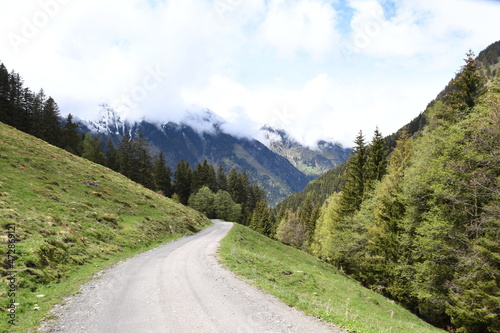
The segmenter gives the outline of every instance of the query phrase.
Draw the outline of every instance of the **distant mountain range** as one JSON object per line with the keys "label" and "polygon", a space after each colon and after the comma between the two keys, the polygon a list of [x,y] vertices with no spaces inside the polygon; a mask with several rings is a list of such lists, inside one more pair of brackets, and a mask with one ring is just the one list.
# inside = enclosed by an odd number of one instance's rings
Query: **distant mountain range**
{"label": "distant mountain range", "polygon": [[124,134],[128,133],[133,136],[141,132],[150,143],[152,155],[163,151],[169,167],[174,170],[181,159],[187,160],[192,167],[206,159],[215,166],[223,165],[227,172],[234,167],[241,172],[245,169],[251,181],[259,184],[266,192],[270,203],[274,204],[293,193],[303,190],[309,181],[315,178],[346,160],[350,150],[342,147],[338,144],[323,141],[319,142],[316,150],[305,147],[290,137],[286,132],[266,127],[261,128],[262,133],[267,139],[269,147],[254,138],[239,138],[224,132],[220,127],[225,121],[209,110],[187,113],[184,119],[177,123],[169,122],[153,122],[145,120],[133,122],[124,121],[111,107],[103,106],[97,120],[77,120],[81,131],[102,135],[104,140],[111,138],[117,145]]}
{"label": "distant mountain range", "polygon": [[268,146],[272,151],[286,158],[289,162],[303,173],[308,176],[315,178],[319,177],[329,170],[338,166],[347,160],[351,151],[349,148],[344,148],[341,144],[322,140],[318,141],[314,149],[304,146],[291,137],[287,132],[266,126],[261,128],[262,135],[269,141]]}

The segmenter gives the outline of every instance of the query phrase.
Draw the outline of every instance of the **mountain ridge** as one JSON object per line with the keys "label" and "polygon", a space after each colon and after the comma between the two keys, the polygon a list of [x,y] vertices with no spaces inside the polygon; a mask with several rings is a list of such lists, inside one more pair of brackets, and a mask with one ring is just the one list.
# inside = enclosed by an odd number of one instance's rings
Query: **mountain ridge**
{"label": "mountain ridge", "polygon": [[174,170],[181,159],[186,160],[192,167],[206,159],[210,163],[214,165],[222,165],[227,172],[234,167],[240,172],[246,171],[251,181],[259,184],[266,190],[269,202],[273,204],[292,193],[302,190],[312,178],[306,175],[296,168],[284,157],[272,151],[257,139],[239,138],[225,132],[220,128],[224,120],[207,109],[199,113],[188,113],[186,118],[178,122],[153,122],[145,120],[130,122],[124,120],[111,108],[104,106],[100,114],[106,118],[92,121],[76,119],[81,131],[101,135],[104,140],[110,139],[117,145],[122,136],[127,133],[133,136],[140,132],[149,141],[151,152],[155,154],[162,151],[169,167]]}
{"label": "mountain ridge", "polygon": [[307,147],[300,143],[289,135],[285,130],[277,129],[267,126],[263,126],[260,130],[261,134],[268,142],[268,147],[274,152],[288,159],[292,165],[308,176],[316,178],[324,174],[329,170],[337,167],[348,159],[351,149],[349,148],[344,148],[341,144],[329,141],[323,140],[318,141],[315,147]]}

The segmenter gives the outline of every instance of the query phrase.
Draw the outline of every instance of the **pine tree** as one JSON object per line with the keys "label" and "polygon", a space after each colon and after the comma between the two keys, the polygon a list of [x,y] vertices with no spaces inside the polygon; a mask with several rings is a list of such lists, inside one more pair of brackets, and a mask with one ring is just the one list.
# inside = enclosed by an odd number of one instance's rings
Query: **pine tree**
{"label": "pine tree", "polygon": [[126,133],[122,136],[119,145],[117,149],[118,163],[118,171],[127,178],[132,179],[133,175],[134,162],[133,149],[130,134]]}
{"label": "pine tree", "polygon": [[267,203],[260,200],[252,214],[250,221],[249,227],[258,232],[265,235],[269,235],[270,227],[268,221],[268,210]]}
{"label": "pine tree", "polygon": [[42,113],[42,123],[39,125],[41,129],[41,138],[46,141],[54,145],[57,145],[61,136],[60,117],[60,112],[58,106],[52,97],[49,97],[45,102],[43,106]]}
{"label": "pine tree", "polygon": [[44,113],[43,109],[46,101],[46,96],[42,88],[40,91],[36,94],[33,102],[32,111],[32,126],[29,131],[29,133],[39,138],[44,139]]}
{"label": "pine tree", "polygon": [[198,164],[192,174],[191,191],[193,193],[197,192],[200,188],[204,186],[208,186],[213,192],[217,192],[217,184],[215,172],[212,165],[211,166],[205,158],[203,164]]}
{"label": "pine tree", "polygon": [[9,96],[10,94],[9,73],[3,63],[0,63],[0,122],[7,124],[9,124],[10,108]]}
{"label": "pine tree", "polygon": [[386,162],[387,151],[385,141],[382,136],[377,127],[376,129],[369,149],[370,150],[368,159],[367,164],[367,176],[368,190],[370,189],[374,181],[381,181],[386,172],[387,160]]}
{"label": "pine tree", "polygon": [[106,159],[104,154],[99,143],[93,136],[89,131],[85,136],[83,143],[83,152],[82,157],[99,164],[104,165],[106,161]]}
{"label": "pine tree", "polygon": [[187,206],[189,198],[191,192],[191,180],[192,172],[188,162],[183,159],[178,163],[176,170],[174,174],[174,191],[179,197],[181,203]]}
{"label": "pine tree", "polygon": [[352,214],[359,209],[364,198],[366,175],[367,153],[367,149],[362,131],[361,130],[355,140],[355,144],[353,151],[349,160],[345,177],[345,183],[341,189],[341,201],[340,208],[343,216]]}
{"label": "pine tree", "polygon": [[106,144],[106,155],[105,153],[106,159],[106,166],[111,169],[118,172],[119,168],[118,153],[112,140],[110,136]]}
{"label": "pine tree", "polygon": [[475,106],[477,99],[484,91],[486,80],[482,74],[478,71],[478,64],[473,53],[470,49],[466,55],[465,63],[453,81],[453,90],[445,96],[445,101],[454,109],[458,111],[460,115],[468,114],[471,108]]}
{"label": "pine tree", "polygon": [[219,165],[216,177],[217,183],[217,191],[220,190],[222,190],[226,191],[227,189],[227,176],[223,166],[221,165]]}
{"label": "pine tree", "polygon": [[77,129],[79,124],[74,123],[72,114],[69,114],[66,119],[65,124],[62,130],[62,134],[60,146],[64,149],[76,155],[81,155],[82,149],[82,140],[80,135]]}
{"label": "pine tree", "polygon": [[167,165],[162,151],[154,158],[153,167],[153,176],[154,190],[162,192],[165,196],[170,197],[172,196],[173,190],[171,179],[171,173],[170,169]]}
{"label": "pine tree", "polygon": [[154,188],[153,187],[152,174],[152,162],[150,152],[149,143],[145,137],[144,137],[143,133],[139,132],[137,138],[132,141],[133,157],[133,176],[132,180],[137,182],[150,189]]}
{"label": "pine tree", "polygon": [[7,108],[7,123],[26,133],[33,134],[33,103],[35,96],[29,89],[23,87],[23,81],[19,74],[12,71],[9,76],[8,99],[9,104]]}

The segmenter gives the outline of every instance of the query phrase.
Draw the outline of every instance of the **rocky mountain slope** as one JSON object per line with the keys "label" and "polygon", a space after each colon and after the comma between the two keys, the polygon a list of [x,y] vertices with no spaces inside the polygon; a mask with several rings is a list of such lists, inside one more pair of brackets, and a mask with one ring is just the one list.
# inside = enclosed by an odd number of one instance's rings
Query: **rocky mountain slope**
{"label": "rocky mountain slope", "polygon": [[260,131],[268,143],[267,146],[274,152],[284,157],[294,166],[306,175],[315,178],[321,176],[329,170],[338,166],[348,159],[351,149],[345,148],[338,143],[322,140],[317,143],[316,147],[311,148],[303,145],[288,135],[286,131],[263,126]]}

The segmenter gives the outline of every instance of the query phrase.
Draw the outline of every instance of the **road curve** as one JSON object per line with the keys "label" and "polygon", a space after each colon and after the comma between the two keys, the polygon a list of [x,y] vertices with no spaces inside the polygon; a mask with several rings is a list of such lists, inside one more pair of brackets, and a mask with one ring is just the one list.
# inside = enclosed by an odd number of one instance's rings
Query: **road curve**
{"label": "road curve", "polygon": [[249,333],[294,332],[301,333],[342,332],[280,302],[275,298],[260,291],[237,278],[217,262],[215,255],[219,242],[231,228],[231,223],[215,221],[213,225],[197,234],[180,239],[129,259],[103,272],[99,278],[82,287],[81,294],[71,299],[63,306],[57,307],[53,312],[58,318],[51,323],[44,323],[39,331],[46,332],[66,332],[77,333],[110,332],[131,333],[137,332],[214,333]]}

